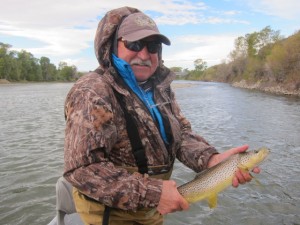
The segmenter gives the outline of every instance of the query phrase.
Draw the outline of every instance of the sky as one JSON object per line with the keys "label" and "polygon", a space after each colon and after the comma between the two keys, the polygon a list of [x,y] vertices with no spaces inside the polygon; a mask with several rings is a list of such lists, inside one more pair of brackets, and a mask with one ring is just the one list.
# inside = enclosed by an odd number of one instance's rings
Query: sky
{"label": "sky", "polygon": [[257,32],[268,26],[273,30],[279,30],[281,35],[287,37],[300,30],[300,0],[212,0],[208,1],[184,0],[112,0],[108,1],[92,0],[0,0],[0,42],[12,45],[11,50],[25,50],[31,53],[37,58],[44,56],[49,58],[51,62],[58,66],[59,62],[66,62],[70,65],[75,65],[79,71],[87,71],[94,70],[98,65],[94,52],[93,44],[96,29],[99,22],[106,12],[115,8],[126,6],[137,8],[155,20],[161,33],[167,36],[171,41],[171,46],[163,46],[163,57],[166,67],[180,67],[194,70],[194,61],[201,58],[210,66],[226,61],[230,52],[234,49],[234,40],[240,36],[244,36],[249,33]]}

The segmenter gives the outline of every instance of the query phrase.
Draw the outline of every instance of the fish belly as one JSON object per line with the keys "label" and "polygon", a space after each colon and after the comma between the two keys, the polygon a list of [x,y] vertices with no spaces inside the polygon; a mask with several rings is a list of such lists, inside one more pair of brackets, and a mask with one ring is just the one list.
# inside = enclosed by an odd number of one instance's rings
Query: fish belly
{"label": "fish belly", "polygon": [[[206,187],[196,188],[194,187],[198,185],[192,185],[191,183],[191,186],[186,188],[185,193],[183,196],[189,203],[193,203],[199,201],[211,198],[213,196],[217,196],[217,194],[226,188],[231,185],[233,176],[230,176],[223,180],[217,181],[218,182],[213,182],[213,184]],[[199,183],[203,182],[200,179]]]}

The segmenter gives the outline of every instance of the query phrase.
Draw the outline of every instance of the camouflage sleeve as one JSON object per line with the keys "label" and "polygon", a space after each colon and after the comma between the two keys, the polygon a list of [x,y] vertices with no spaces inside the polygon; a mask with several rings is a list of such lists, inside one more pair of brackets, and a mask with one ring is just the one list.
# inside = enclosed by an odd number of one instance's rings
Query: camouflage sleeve
{"label": "camouflage sleeve", "polygon": [[108,206],[125,210],[136,210],[141,207],[152,208],[157,207],[161,195],[162,185],[162,180],[149,178],[138,173],[129,174],[125,169],[116,169],[112,163],[103,161],[104,162],[91,164],[88,166],[78,168],[72,172],[65,174],[65,178],[82,193],[89,197],[94,199]]}
{"label": "camouflage sleeve", "polygon": [[181,136],[182,142],[181,147],[177,153],[177,158],[184,164],[188,167],[192,169],[196,172],[199,172],[207,168],[208,161],[212,155],[218,153],[216,149],[207,142],[204,138],[197,134],[193,132],[191,126],[190,122],[186,119],[182,113],[180,108],[175,98],[174,93],[172,93],[172,104],[174,113],[181,126]]}
{"label": "camouflage sleeve", "polygon": [[[116,168],[113,163],[108,160],[108,156],[111,149],[117,141],[117,126],[114,121],[114,113],[112,108],[111,97],[107,92],[105,86],[95,86],[96,82],[92,85],[88,85],[87,82],[80,86],[80,80],[71,90],[66,100],[65,109],[66,120],[64,156],[65,166],[64,177],[81,192],[89,197],[109,206],[127,210],[134,210],[140,207],[157,207],[160,198],[162,187],[162,180],[153,179],[145,177],[140,174],[130,174],[124,169]],[[97,92],[101,91],[101,96]]]}

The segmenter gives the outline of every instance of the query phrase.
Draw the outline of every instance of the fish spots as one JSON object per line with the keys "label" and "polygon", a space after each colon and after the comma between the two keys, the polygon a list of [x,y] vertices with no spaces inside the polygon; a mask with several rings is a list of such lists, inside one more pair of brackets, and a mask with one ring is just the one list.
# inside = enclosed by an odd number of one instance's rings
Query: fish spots
{"label": "fish spots", "polygon": [[216,198],[211,196],[217,196],[217,194],[232,184],[232,179],[234,178],[235,174],[239,167],[244,166],[242,167],[251,169],[264,160],[270,151],[262,148],[257,152],[253,151],[249,151],[245,153],[237,154],[232,156],[220,163],[210,168],[205,170],[197,175],[195,179],[179,187],[178,188],[179,193],[190,203],[206,199],[208,200],[211,207],[216,207]]}

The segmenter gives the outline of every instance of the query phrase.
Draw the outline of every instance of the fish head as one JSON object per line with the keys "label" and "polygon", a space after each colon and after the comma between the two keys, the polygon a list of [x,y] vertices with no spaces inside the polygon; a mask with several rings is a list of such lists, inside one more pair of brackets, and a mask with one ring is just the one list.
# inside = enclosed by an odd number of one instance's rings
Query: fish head
{"label": "fish head", "polygon": [[270,152],[269,148],[263,147],[256,150],[248,151],[244,153],[240,154],[240,163],[241,167],[246,169],[249,170],[260,164],[263,160],[264,161]]}

